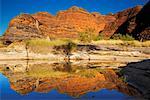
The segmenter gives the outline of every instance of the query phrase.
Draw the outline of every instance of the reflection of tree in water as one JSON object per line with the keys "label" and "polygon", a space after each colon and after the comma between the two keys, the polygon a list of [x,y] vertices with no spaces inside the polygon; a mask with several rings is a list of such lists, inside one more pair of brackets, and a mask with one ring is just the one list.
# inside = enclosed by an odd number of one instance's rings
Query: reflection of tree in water
{"label": "reflection of tree in water", "polygon": [[29,68],[29,60],[25,60],[27,61],[26,64],[26,72],[28,72]]}
{"label": "reflection of tree in water", "polygon": [[65,65],[63,65],[65,69],[65,71],[70,72],[72,71],[71,62],[69,61],[65,63],[63,64]]}
{"label": "reflection of tree in water", "polygon": [[70,61],[67,61],[63,63],[54,63],[54,66],[56,66],[52,69],[55,71],[69,72],[72,72],[72,68],[71,63]]}

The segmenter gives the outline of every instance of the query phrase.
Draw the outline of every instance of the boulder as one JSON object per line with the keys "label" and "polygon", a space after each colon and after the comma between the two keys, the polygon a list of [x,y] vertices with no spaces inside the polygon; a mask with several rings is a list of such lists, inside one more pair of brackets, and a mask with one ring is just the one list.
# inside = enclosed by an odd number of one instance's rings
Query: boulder
{"label": "boulder", "polygon": [[128,83],[135,87],[142,92],[143,96],[146,98],[150,99],[150,83],[149,85],[150,81],[150,59],[147,60],[146,60],[139,62],[135,62],[127,64],[127,66],[120,71],[124,74],[123,75]]}

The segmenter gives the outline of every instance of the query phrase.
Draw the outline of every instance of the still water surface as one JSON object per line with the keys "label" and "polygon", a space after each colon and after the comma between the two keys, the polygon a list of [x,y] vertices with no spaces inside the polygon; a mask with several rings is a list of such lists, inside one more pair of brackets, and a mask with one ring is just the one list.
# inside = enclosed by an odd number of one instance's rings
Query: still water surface
{"label": "still water surface", "polygon": [[[94,67],[90,67],[93,65],[86,64],[66,62],[61,62],[44,63],[46,62],[39,63],[35,62],[36,63],[22,63],[2,64],[0,67],[0,94],[1,100],[55,100],[63,100],[80,99],[85,100],[83,99],[98,100],[122,100],[135,99],[135,94],[136,96],[138,92],[136,90],[129,86],[121,80],[120,79],[112,68],[110,69],[102,68],[99,66]],[[101,62],[99,65],[102,64]]]}

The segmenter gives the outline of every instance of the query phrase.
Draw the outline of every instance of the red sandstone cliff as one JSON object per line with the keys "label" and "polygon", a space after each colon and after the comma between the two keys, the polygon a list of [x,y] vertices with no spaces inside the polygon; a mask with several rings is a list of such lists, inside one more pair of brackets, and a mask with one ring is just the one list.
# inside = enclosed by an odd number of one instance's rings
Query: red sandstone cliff
{"label": "red sandstone cliff", "polygon": [[121,34],[128,34],[134,37],[135,39],[140,40],[150,40],[150,18],[149,20],[150,16],[150,2],[149,2],[142,8],[141,6],[137,6],[133,8],[128,8],[130,9],[125,10],[114,15],[114,17],[117,19],[113,21],[115,22],[112,22],[106,25],[103,31],[102,31],[105,35],[109,37],[113,35],[114,34],[120,33]]}
{"label": "red sandstone cliff", "polygon": [[[123,31],[118,29],[125,23],[125,22],[134,17],[138,14],[142,7],[140,6],[135,6],[137,7],[127,9],[122,11],[115,14],[114,13],[115,20],[112,22],[106,25],[103,31],[102,31],[107,37],[111,37],[114,33],[121,33],[121,34],[125,32],[121,32]],[[129,30],[130,31],[134,30],[130,28],[127,32],[127,34]],[[134,24],[135,24],[136,23],[132,23],[132,26]],[[134,28],[135,26],[135,25],[132,27]]]}
{"label": "red sandstone cliff", "polygon": [[109,38],[114,34],[116,33],[127,34],[131,35],[137,39],[144,39],[148,40],[150,39],[149,34],[149,27],[150,29],[149,20],[149,11],[150,3],[147,3],[145,7],[138,6],[124,10],[115,14],[107,15],[102,15],[96,12],[92,13],[89,13],[89,12],[81,8],[74,6],[70,8],[67,10],[58,12],[55,17],[47,12],[40,12],[32,15],[28,14],[22,14],[14,18],[10,21],[9,26],[5,33],[4,34],[3,38],[6,42],[10,43],[14,41],[23,40],[34,38],[45,38],[49,37],[50,39],[57,38],[78,38],[79,36],[79,32],[83,32],[88,29],[90,29],[94,30],[93,35],[98,35],[102,33],[103,33]]}
{"label": "red sandstone cliff", "polygon": [[62,11],[58,12],[56,16],[53,16],[47,12],[40,12],[32,15],[26,14],[22,14],[14,18],[10,21],[9,26],[7,30],[4,35],[4,39],[10,41],[21,40],[33,38],[39,38],[46,37],[48,36],[50,38],[76,38],[78,37],[78,33],[81,32],[85,31],[86,29],[90,29],[94,30],[94,33],[92,34],[98,35],[99,31],[103,30],[106,23],[105,19],[102,14],[101,16],[99,13],[90,13],[83,9],[74,6],[65,11]]}

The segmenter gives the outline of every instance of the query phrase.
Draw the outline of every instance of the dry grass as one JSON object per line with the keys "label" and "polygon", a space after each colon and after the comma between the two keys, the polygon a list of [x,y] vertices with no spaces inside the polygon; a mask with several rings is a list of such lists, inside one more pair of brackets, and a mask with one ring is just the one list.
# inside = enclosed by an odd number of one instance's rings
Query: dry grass
{"label": "dry grass", "polygon": [[146,47],[150,47],[150,41],[146,41],[142,43],[142,46]]}
{"label": "dry grass", "polygon": [[63,77],[69,74],[67,73],[58,71],[54,71],[40,70],[34,70],[36,71],[32,71],[28,72],[28,75],[34,77],[59,77],[63,76]]}
{"label": "dry grass", "polygon": [[100,44],[109,45],[116,45],[123,44],[125,42],[121,40],[100,40],[98,41],[92,41],[92,43],[96,45]]}
{"label": "dry grass", "polygon": [[119,45],[128,46],[141,47],[150,47],[150,41],[141,42],[136,40],[132,41],[128,41],[118,40],[101,40],[97,41],[92,41],[92,43],[96,45],[100,44],[107,45]]}
{"label": "dry grass", "polygon": [[30,68],[28,72],[26,73],[30,76],[37,77],[59,77],[64,76],[69,74],[67,72],[55,71],[51,68],[53,67],[47,64],[36,64],[31,66],[30,67]]}
{"label": "dry grass", "polygon": [[[30,40],[27,42],[29,46],[29,50],[35,53],[40,53],[45,54],[52,53],[54,51],[53,47],[55,46],[59,46],[68,44],[71,41],[76,44],[81,44],[79,40],[62,39],[52,40],[52,41],[44,39],[37,39],[33,40]],[[97,41],[93,41],[90,43],[87,44],[100,45],[113,45],[126,46],[141,47],[150,47],[150,41],[141,42],[136,40],[131,41],[115,40],[101,40]]]}
{"label": "dry grass", "polygon": [[0,42],[0,48],[5,46],[1,40]]}
{"label": "dry grass", "polygon": [[36,39],[32,40],[29,40],[27,41],[30,47],[31,46],[58,46],[66,44],[68,42],[65,40],[60,40],[60,39],[49,41],[51,40],[43,39]]}
{"label": "dry grass", "polygon": [[75,74],[80,76],[83,77],[90,78],[94,77],[98,74],[99,74],[100,71],[95,70],[91,69],[83,69],[79,71]]}
{"label": "dry grass", "polygon": [[49,41],[51,40],[43,39],[33,39],[35,40],[30,40],[26,41],[26,44],[28,44],[29,50],[35,53],[39,53],[46,54],[52,52],[54,46],[59,46],[64,45],[68,43],[68,40],[64,39],[60,39]]}

